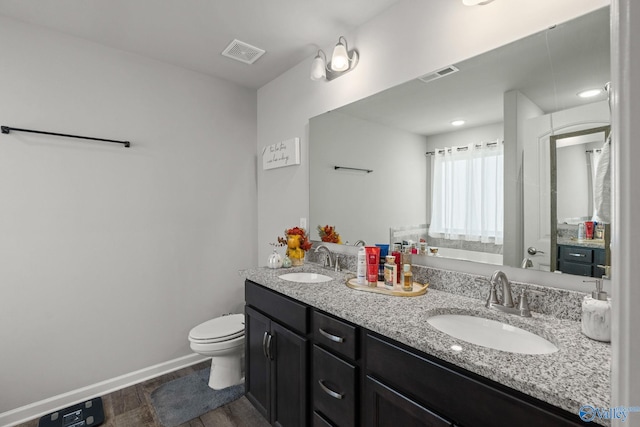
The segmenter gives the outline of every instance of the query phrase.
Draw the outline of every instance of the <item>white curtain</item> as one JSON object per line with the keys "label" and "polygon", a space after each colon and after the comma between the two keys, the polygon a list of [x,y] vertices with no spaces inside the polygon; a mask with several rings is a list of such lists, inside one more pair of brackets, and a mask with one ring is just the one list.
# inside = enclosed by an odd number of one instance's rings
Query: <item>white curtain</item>
{"label": "white curtain", "polygon": [[598,222],[611,223],[611,209],[612,201],[611,184],[612,180],[611,175],[611,136],[610,134],[603,146],[595,168],[594,189],[594,214],[592,219]]}
{"label": "white curtain", "polygon": [[429,232],[431,237],[484,242],[485,243],[503,244],[503,187],[503,162],[504,158],[503,143],[492,143],[472,144],[462,147],[454,147],[436,150],[434,156],[434,163],[431,222]]}

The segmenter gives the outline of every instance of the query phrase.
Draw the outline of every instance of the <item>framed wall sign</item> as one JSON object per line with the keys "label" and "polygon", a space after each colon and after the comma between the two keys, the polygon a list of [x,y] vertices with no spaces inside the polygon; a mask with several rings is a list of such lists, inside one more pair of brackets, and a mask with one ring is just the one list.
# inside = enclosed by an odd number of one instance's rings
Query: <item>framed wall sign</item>
{"label": "framed wall sign", "polygon": [[263,170],[278,168],[300,164],[300,141],[298,137],[283,141],[264,147],[262,152]]}

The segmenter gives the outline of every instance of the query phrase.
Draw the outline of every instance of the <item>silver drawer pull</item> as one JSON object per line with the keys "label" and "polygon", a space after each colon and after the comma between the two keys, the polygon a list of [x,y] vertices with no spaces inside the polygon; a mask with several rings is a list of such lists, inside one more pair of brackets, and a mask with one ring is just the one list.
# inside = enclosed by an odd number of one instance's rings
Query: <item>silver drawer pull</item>
{"label": "silver drawer pull", "polygon": [[267,347],[267,341],[270,336],[268,332],[269,331],[265,331],[263,336],[262,345],[263,353],[265,357],[265,358],[269,358]]}
{"label": "silver drawer pull", "polygon": [[335,342],[340,343],[344,342],[344,338],[331,334],[325,331],[324,329],[320,328],[318,329],[320,333],[321,334],[328,339]]}
{"label": "silver drawer pull", "polygon": [[575,257],[583,257],[587,256],[585,254],[575,253],[570,253],[567,255]]}
{"label": "silver drawer pull", "polygon": [[336,399],[343,399],[344,394],[336,392],[324,385],[324,380],[318,380],[318,382],[323,391],[329,395],[330,396]]}

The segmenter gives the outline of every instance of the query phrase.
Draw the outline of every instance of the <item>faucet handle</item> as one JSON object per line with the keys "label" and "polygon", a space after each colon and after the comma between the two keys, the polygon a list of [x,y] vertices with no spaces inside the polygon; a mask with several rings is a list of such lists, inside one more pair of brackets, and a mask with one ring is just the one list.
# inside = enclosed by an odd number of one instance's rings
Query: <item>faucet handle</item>
{"label": "faucet handle", "polygon": [[520,315],[524,317],[531,317],[531,313],[530,311],[529,304],[527,296],[527,293],[538,295],[543,295],[546,293],[544,292],[531,289],[522,289],[521,294],[518,305],[518,309],[520,310]]}
{"label": "faucet handle", "polygon": [[490,292],[486,302],[485,305],[488,308],[494,305],[498,305],[501,303],[500,302],[497,295],[496,284],[493,282],[489,281],[490,287]]}
{"label": "faucet handle", "polygon": [[527,291],[526,289],[522,289],[521,295],[519,301],[518,308],[520,312],[520,315],[524,317],[531,317],[531,313],[529,307],[527,296]]}

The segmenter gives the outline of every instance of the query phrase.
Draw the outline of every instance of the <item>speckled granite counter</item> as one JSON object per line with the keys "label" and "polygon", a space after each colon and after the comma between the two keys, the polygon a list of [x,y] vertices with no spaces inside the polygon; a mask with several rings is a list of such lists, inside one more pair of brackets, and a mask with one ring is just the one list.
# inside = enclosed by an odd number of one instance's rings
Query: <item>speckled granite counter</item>
{"label": "speckled granite counter", "polygon": [[605,249],[605,243],[603,239],[598,240],[594,239],[584,239],[580,240],[572,237],[558,237],[557,244],[575,246],[598,249]]}
{"label": "speckled granite counter", "polygon": [[[487,309],[482,300],[431,289],[423,296],[407,298],[383,295],[353,290],[345,286],[345,281],[354,274],[335,272],[309,263],[304,266],[287,270],[262,268],[241,271],[241,276],[290,297],[480,375],[576,414],[583,404],[605,409],[610,407],[610,375],[611,353],[610,345],[589,339],[582,334],[579,322],[533,313],[533,318],[524,318]],[[504,352],[470,344],[440,332],[426,322],[427,317],[444,313],[454,313],[476,315],[510,324],[540,335],[552,342],[559,348],[559,352],[543,355],[529,355]],[[290,282],[278,278],[282,273],[295,271],[317,272],[336,278],[328,282],[315,284]],[[451,350],[453,343],[463,347],[462,351]],[[605,424],[605,420],[597,419],[593,421]]]}

